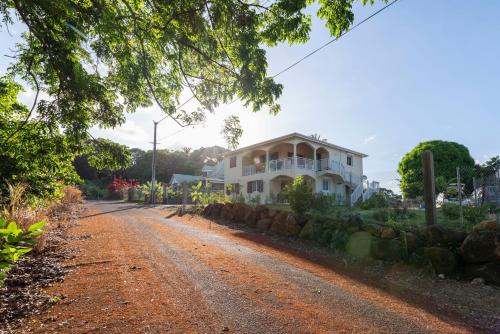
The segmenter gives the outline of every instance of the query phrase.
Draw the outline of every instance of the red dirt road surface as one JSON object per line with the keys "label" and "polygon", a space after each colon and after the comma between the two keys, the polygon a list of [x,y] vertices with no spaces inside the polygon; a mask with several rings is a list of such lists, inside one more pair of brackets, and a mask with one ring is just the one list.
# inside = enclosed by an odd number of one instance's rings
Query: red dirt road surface
{"label": "red dirt road surface", "polygon": [[[79,249],[77,256],[65,264],[72,269],[63,283],[50,288],[47,292],[61,298],[53,307],[27,320],[19,332],[54,333],[463,333],[482,331],[467,324],[467,320],[447,316],[445,312],[434,312],[400,296],[364,283],[342,273],[334,267],[322,266],[303,256],[258,242],[239,231],[198,218],[166,218],[168,211],[123,203],[96,202],[87,204],[85,215],[71,232],[76,238],[68,245]],[[500,322],[493,317],[488,331],[493,331]],[[499,296],[497,290],[491,290],[487,295],[494,299]],[[484,303],[486,308],[490,299],[485,298]]]}

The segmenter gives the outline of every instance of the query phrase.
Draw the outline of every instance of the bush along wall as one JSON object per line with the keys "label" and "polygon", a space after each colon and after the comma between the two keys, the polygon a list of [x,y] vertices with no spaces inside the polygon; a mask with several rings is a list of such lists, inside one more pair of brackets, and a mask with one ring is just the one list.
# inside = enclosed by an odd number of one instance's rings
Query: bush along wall
{"label": "bush along wall", "polygon": [[360,259],[374,259],[390,262],[405,262],[420,266],[431,266],[436,274],[462,279],[470,280],[481,277],[485,282],[500,286],[500,229],[494,221],[485,221],[478,224],[470,234],[460,230],[445,228],[439,225],[420,227],[400,227],[362,218],[348,211],[341,212],[335,217],[319,217],[300,218],[291,213],[260,206],[255,207],[240,203],[230,203],[226,204],[210,204],[203,209],[202,215],[209,218],[243,223],[262,232],[269,231],[283,236],[315,241],[319,245],[340,251],[353,258]]}

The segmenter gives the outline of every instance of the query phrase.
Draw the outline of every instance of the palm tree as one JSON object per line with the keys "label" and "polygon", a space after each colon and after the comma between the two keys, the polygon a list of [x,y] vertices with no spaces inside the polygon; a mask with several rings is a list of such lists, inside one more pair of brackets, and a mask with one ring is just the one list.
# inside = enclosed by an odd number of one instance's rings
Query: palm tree
{"label": "palm tree", "polygon": [[310,137],[316,140],[318,140],[322,141],[327,142],[327,139],[325,138],[321,138],[321,136],[319,134],[315,133],[313,134],[311,134]]}

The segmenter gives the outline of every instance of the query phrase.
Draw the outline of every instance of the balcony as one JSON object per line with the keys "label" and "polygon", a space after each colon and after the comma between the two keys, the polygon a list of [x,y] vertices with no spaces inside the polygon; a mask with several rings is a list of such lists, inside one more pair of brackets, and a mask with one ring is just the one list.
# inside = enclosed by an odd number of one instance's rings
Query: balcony
{"label": "balcony", "polygon": [[344,165],[342,163],[328,159],[322,159],[316,161],[317,165],[317,172],[321,175],[329,174],[333,174],[340,175],[344,181],[345,179],[346,181],[346,173]]}
{"label": "balcony", "polygon": [[272,160],[269,163],[269,172],[277,172],[287,170],[294,168],[303,169],[313,171],[315,170],[315,164],[314,160],[300,157],[294,157],[296,158],[289,157],[291,158]]}
{"label": "balcony", "polygon": [[265,173],[266,171],[266,164],[264,163],[258,163],[260,164],[256,164],[243,166],[243,176],[255,175],[256,174]]}
{"label": "balcony", "polygon": [[272,160],[267,164],[262,163],[247,165],[243,166],[243,176],[249,176],[262,173],[276,173],[280,172],[292,175],[295,174],[308,174],[312,176],[316,175],[321,176],[330,174],[340,176],[344,182],[359,184],[358,176],[346,171],[344,165],[340,162],[327,159],[314,160],[301,157],[290,157],[288,158]]}

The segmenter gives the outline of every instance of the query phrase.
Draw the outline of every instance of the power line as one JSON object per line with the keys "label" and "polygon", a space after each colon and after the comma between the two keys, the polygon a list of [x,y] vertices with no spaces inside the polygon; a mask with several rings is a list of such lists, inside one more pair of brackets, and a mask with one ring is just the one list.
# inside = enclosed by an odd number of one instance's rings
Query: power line
{"label": "power line", "polygon": [[[177,111],[182,107],[192,100],[195,96],[194,95],[192,96],[180,105],[177,107],[175,111]],[[166,119],[167,118],[172,116],[169,114],[167,114],[167,115],[163,117],[163,118],[156,122],[157,123],[159,123]]]}
{"label": "power line", "polygon": [[[400,0],[393,0],[393,1],[384,6],[356,24],[354,25],[348,30],[342,33],[338,36],[320,46],[293,63],[276,74],[273,75],[272,78],[275,78],[291,69],[308,58],[339,39],[360,26],[361,25],[370,20],[374,17],[399,1]],[[176,111],[193,99],[195,96],[193,95],[187,100],[180,105],[180,106],[176,108]],[[230,104],[234,103],[240,99],[238,96],[237,98],[229,103]],[[170,116],[169,114],[158,121],[158,123]],[[264,3],[270,2],[269,0]]]}
{"label": "power line", "polygon": [[297,65],[306,59],[310,57],[322,49],[331,44],[350,32],[357,28],[364,23],[368,21],[380,13],[394,4],[400,0],[394,0],[369,16],[364,19],[353,26],[348,30],[342,33],[337,37],[336,37],[307,54],[289,66],[272,76],[272,79],[284,73]]}
{"label": "power line", "polygon": [[189,128],[185,127],[184,127],[176,131],[175,132],[168,135],[157,140],[160,141],[173,136]]}
{"label": "power line", "polygon": [[[339,39],[343,36],[347,34],[357,28],[362,24],[368,21],[380,13],[394,4],[400,0],[394,0],[380,9],[356,24],[350,29],[342,33],[338,36],[320,46],[304,56],[298,60],[271,77],[275,78],[291,69],[308,58]],[[240,99],[238,96],[237,98],[230,102],[229,104],[232,104]]]}
{"label": "power line", "polygon": [[[317,48],[304,56],[297,61],[292,64],[276,74],[271,77],[275,78],[291,69],[296,66],[300,63],[313,55],[322,49],[331,44],[355,29],[364,23],[368,21],[380,13],[394,4],[400,0],[394,0],[358,23],[356,24],[350,29]],[[173,118],[182,128],[175,133],[170,135],[171,136],[182,131],[186,128],[176,120],[171,114],[167,114],[161,119],[157,122],[153,121],[154,125],[154,134],[153,153],[152,162],[151,203],[155,204],[155,161],[157,138],[156,140],[157,129],[157,125],[168,117]],[[174,110],[177,111],[195,97],[194,94]],[[240,99],[239,96],[229,104],[231,104]]]}

